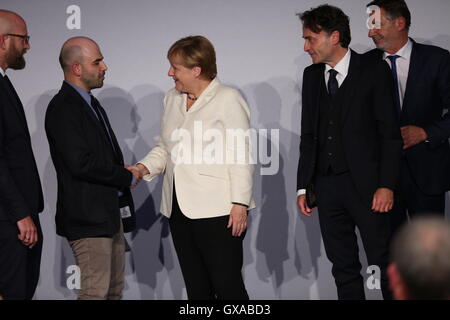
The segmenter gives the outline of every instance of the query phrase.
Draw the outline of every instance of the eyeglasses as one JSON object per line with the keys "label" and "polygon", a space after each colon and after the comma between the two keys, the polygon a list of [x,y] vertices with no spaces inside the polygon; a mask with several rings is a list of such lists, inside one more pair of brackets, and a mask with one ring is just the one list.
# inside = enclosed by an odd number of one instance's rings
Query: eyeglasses
{"label": "eyeglasses", "polygon": [[16,37],[18,37],[24,40],[25,43],[28,44],[30,39],[30,36],[28,35],[21,35],[8,33],[8,34],[5,35]]}

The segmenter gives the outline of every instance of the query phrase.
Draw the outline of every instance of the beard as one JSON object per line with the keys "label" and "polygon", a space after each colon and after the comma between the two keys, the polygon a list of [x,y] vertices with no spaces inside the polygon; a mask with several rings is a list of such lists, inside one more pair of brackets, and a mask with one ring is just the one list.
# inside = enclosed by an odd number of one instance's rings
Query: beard
{"label": "beard", "polygon": [[14,70],[21,70],[25,68],[26,64],[26,62],[24,58],[25,50],[21,53],[16,47],[11,47],[10,51],[9,52],[6,57],[6,60],[8,64],[8,67]]}
{"label": "beard", "polygon": [[87,88],[92,89],[101,88],[103,85],[103,81],[105,81],[96,74],[83,74],[80,78],[81,81]]}

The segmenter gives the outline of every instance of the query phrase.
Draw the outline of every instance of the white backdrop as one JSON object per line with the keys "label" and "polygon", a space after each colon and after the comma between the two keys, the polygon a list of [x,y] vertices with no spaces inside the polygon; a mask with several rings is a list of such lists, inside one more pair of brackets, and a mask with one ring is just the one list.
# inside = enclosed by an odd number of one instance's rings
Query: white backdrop
{"label": "white backdrop", "polygon": [[[280,157],[272,162],[273,168],[280,167],[275,175],[260,175],[261,164],[256,170],[254,194],[258,209],[252,211],[250,225],[244,244],[244,278],[251,299],[336,299],[336,293],[330,264],[325,255],[316,213],[313,218],[300,217],[296,208],[296,178],[301,112],[301,83],[303,69],[311,63],[308,55],[304,53],[300,22],[296,14],[324,3],[316,0],[111,0],[0,0],[0,8],[12,10],[22,15],[27,22],[32,48],[26,56],[27,66],[24,71],[8,71],[24,104],[34,150],[44,190],[45,210],[40,216],[44,232],[44,244],[40,280],[35,299],[74,299],[76,295],[70,284],[75,284],[73,271],[74,259],[66,240],[56,235],[54,221],[57,185],[44,128],[44,114],[49,101],[59,89],[63,78],[58,62],[59,48],[67,38],[79,35],[91,37],[99,43],[109,68],[104,87],[93,91],[107,111],[124,154],[125,162],[131,164],[143,157],[155,143],[158,134],[163,94],[173,86],[173,81],[167,76],[168,64],[165,54],[172,43],[187,35],[201,34],[210,39],[216,48],[219,78],[225,83],[238,88],[249,103],[252,114],[252,126],[257,129],[278,129],[280,144],[271,151]],[[137,209],[138,229],[127,236],[131,249],[127,254],[125,299],[185,299],[186,292],[166,220],[158,213],[162,178],[151,183],[142,183],[133,193]],[[450,49],[450,0],[408,0],[413,15],[411,33],[415,40]],[[340,6],[351,18],[352,40],[350,47],[359,52],[364,52],[374,46],[367,36],[365,0],[329,0],[329,4]],[[78,22],[72,11],[66,12],[71,4],[80,7],[80,29],[68,29]],[[379,290],[366,290],[369,299],[381,299]],[[275,143],[276,137],[269,134],[268,139]],[[364,264],[362,272],[368,278]]]}

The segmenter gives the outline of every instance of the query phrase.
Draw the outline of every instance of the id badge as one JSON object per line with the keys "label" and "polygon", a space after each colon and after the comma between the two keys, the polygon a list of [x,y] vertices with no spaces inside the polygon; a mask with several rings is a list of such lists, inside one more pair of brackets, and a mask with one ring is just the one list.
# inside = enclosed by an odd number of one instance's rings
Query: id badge
{"label": "id badge", "polygon": [[121,216],[122,219],[127,218],[132,216],[131,213],[130,207],[129,206],[125,206],[125,207],[120,208],[120,212]]}

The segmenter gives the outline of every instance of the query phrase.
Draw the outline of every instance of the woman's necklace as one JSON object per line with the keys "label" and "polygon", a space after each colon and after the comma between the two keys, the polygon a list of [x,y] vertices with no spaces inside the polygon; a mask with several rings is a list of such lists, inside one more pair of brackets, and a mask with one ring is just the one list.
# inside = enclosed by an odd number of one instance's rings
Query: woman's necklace
{"label": "woman's necklace", "polygon": [[187,93],[187,98],[190,100],[194,101],[198,100],[198,97],[193,96],[195,97],[193,98],[192,99],[189,95],[189,93]]}

